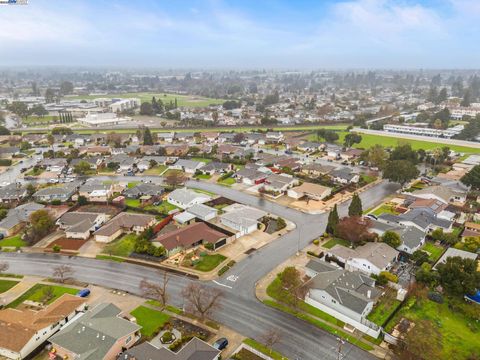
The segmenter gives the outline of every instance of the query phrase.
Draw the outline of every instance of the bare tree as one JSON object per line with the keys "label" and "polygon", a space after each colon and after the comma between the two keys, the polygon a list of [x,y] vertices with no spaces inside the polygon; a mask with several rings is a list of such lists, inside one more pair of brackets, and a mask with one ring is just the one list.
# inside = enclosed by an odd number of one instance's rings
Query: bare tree
{"label": "bare tree", "polygon": [[192,282],[183,289],[182,294],[186,302],[187,310],[197,314],[204,320],[206,316],[212,313],[216,309],[220,307],[219,303],[223,295],[222,291],[218,289],[209,287],[199,283],[194,283]]}
{"label": "bare tree", "polygon": [[61,283],[63,283],[67,280],[71,278],[73,275],[74,271],[72,267],[68,265],[62,265],[55,267],[53,270],[53,278],[57,280]]}
{"label": "bare tree", "polygon": [[185,175],[183,173],[175,171],[172,171],[167,175],[165,179],[165,183],[169,185],[173,188],[175,189],[177,186],[184,183],[186,179]]}
{"label": "bare tree", "polygon": [[275,328],[268,329],[265,333],[260,336],[260,340],[265,346],[269,348],[270,354],[272,351],[272,347],[276,344],[280,342],[282,335],[279,330]]}
{"label": "bare tree", "polygon": [[167,288],[170,278],[167,271],[163,271],[162,274],[163,279],[161,284],[157,284],[144,279],[141,281],[139,287],[142,292],[144,297],[150,298],[156,300],[160,303],[163,309],[166,305],[169,297],[168,295]]}
{"label": "bare tree", "polygon": [[7,262],[0,262],[0,273],[2,273],[6,272],[9,268],[9,263]]}

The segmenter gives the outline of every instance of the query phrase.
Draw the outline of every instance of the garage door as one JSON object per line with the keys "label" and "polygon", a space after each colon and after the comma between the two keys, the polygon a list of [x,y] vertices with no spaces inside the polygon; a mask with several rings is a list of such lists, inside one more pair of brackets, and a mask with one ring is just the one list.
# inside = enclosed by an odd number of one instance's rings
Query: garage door
{"label": "garage door", "polygon": [[215,249],[221,248],[220,247],[225,245],[227,241],[226,239],[223,239],[221,240],[215,244]]}

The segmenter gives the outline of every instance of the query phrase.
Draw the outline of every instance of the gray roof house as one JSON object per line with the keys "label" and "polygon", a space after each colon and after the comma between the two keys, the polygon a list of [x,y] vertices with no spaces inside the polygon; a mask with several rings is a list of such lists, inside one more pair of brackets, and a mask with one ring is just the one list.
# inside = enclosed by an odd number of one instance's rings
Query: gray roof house
{"label": "gray roof house", "polygon": [[63,202],[68,200],[78,191],[79,184],[74,182],[70,183],[59,185],[47,187],[39,190],[35,193],[33,195],[34,200],[37,201],[50,202],[55,200],[59,200]]}
{"label": "gray roof house", "polygon": [[183,159],[179,159],[172,165],[170,165],[170,168],[173,169],[185,171],[187,173],[194,173],[199,169],[205,166],[205,162],[191,160]]}
{"label": "gray roof house", "polygon": [[229,163],[225,163],[214,161],[212,161],[206,165],[201,168],[202,173],[209,174],[211,175],[215,173],[225,173],[229,171],[232,167]]}
{"label": "gray roof house", "polygon": [[305,298],[307,303],[353,326],[363,332],[375,337],[380,334],[380,328],[366,319],[366,317],[371,311],[375,302],[380,296],[382,292],[375,287],[375,280],[363,273],[358,271],[351,272],[321,260],[313,259],[306,264],[306,273],[313,278],[309,282],[309,290]]}
{"label": "gray roof house", "polygon": [[205,194],[197,192],[189,189],[185,188],[175,190],[168,195],[167,200],[170,203],[182,209],[186,209],[196,204],[199,204],[207,202],[212,198]]}
{"label": "gray roof house", "polygon": [[62,358],[89,360],[95,360],[114,359],[125,349],[132,347],[140,338],[139,330],[142,328],[135,323],[121,317],[121,310],[113,304],[103,303],[96,306],[82,315],[68,326],[49,339],[49,341],[56,350],[56,355]]}
{"label": "gray roof house", "polygon": [[438,185],[426,187],[426,188],[414,191],[411,195],[421,198],[426,199],[436,199],[441,201],[446,204],[451,203],[458,203],[463,204],[466,200],[468,192],[468,188],[457,182],[446,185]]}
{"label": "gray roof house", "polygon": [[424,244],[425,240],[425,232],[413,226],[408,226],[397,224],[390,224],[380,221],[376,220],[372,220],[372,225],[370,231],[374,232],[381,236],[387,231],[392,231],[396,233],[400,236],[402,243],[397,249],[397,250],[405,252],[409,254],[413,254],[413,252],[417,250]]}
{"label": "gray roof house", "polygon": [[19,225],[27,221],[31,213],[44,208],[45,206],[41,204],[31,202],[24,204],[20,205],[13,209],[9,210],[8,214],[4,219],[0,221],[0,232],[5,236],[9,236],[13,234]]}
{"label": "gray roof house", "polygon": [[90,232],[94,231],[98,228],[107,220],[107,216],[103,213],[81,212],[66,212],[61,218],[57,220],[57,224],[61,229],[65,230],[66,236],[68,238],[86,239],[90,236]]}
{"label": "gray roof house", "polygon": [[433,267],[433,269],[437,269],[435,268],[440,264],[445,263],[448,258],[453,257],[460,257],[464,259],[470,259],[475,260],[478,258],[478,254],[459,249],[454,248],[450,246],[443,254]]}
{"label": "gray roof house", "polygon": [[353,183],[357,183],[359,180],[359,175],[355,173],[353,173],[350,169],[346,168],[342,168],[333,171],[329,174],[333,181],[344,184]]}
{"label": "gray roof house", "polygon": [[378,216],[378,220],[384,222],[388,224],[399,224],[409,226],[413,226],[424,232],[428,232],[437,228],[441,228],[448,231],[451,230],[453,222],[442,218],[438,218],[436,213],[429,208],[415,208],[403,214],[398,215],[390,214],[385,213]]}
{"label": "gray roof house", "polygon": [[25,188],[20,186],[15,183],[13,183],[6,186],[0,187],[0,202],[3,203],[9,203],[18,202],[20,201],[27,196],[28,192]]}
{"label": "gray roof house", "polygon": [[164,347],[157,348],[149,342],[145,342],[139,345],[133,347],[123,353],[119,357],[119,359],[126,360],[153,360],[157,359],[166,360],[218,360],[221,351],[216,349],[207,343],[195,337],[194,337],[182,348],[176,353]]}
{"label": "gray roof house", "polygon": [[159,196],[164,192],[164,188],[159,185],[151,183],[140,183],[135,186],[131,188],[127,188],[124,192],[124,196],[131,198],[138,198],[142,196]]}
{"label": "gray roof house", "polygon": [[195,217],[205,221],[211,220],[217,216],[218,210],[216,209],[203,204],[196,204],[188,208],[187,212]]}
{"label": "gray roof house", "polygon": [[266,212],[255,208],[244,205],[238,204],[234,204],[222,209],[226,212],[220,216],[220,222],[224,225],[237,231],[237,236],[249,234],[257,230],[258,226],[259,220],[266,215]]}

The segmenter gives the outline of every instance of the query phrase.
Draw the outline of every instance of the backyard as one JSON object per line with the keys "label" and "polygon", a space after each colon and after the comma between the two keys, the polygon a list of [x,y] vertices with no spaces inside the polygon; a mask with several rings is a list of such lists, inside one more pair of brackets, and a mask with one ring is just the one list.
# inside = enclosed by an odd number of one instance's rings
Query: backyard
{"label": "backyard", "polygon": [[[473,355],[480,353],[480,343],[478,340],[478,334],[480,330],[480,323],[476,320],[469,318],[457,311],[451,309],[451,305],[447,299],[442,305],[427,299],[419,299],[412,297],[407,302],[386,326],[386,331],[390,331],[403,317],[412,321],[429,319],[442,335],[442,342],[443,346],[441,359],[473,359]],[[473,304],[468,304],[467,306],[474,307],[479,305]]]}
{"label": "backyard", "polygon": [[5,292],[12,288],[13,287],[18,283],[18,281],[10,280],[0,280],[0,294]]}
{"label": "backyard", "polygon": [[378,300],[373,309],[367,317],[367,319],[382,327],[389,317],[398,307],[402,303],[396,299],[396,292],[391,289],[387,289],[385,294]]}
{"label": "backyard", "polygon": [[140,333],[148,339],[150,339],[156,335],[170,319],[170,316],[162,312],[155,310],[149,308],[145,306],[139,306],[131,312],[131,315],[135,317],[136,323],[142,326]]}
{"label": "backyard", "polygon": [[426,242],[422,248],[420,249],[422,250],[428,253],[429,253],[429,259],[431,262],[435,262],[440,258],[443,253],[445,249],[442,247],[434,244],[430,242]]}
{"label": "backyard", "polygon": [[[7,307],[14,308],[18,306],[27,300],[37,302],[42,302],[46,299],[46,305],[51,303],[61,296],[66,293],[74,295],[78,292],[78,289],[71,288],[62,286],[41,284],[36,284],[17,299],[10,303]],[[47,300],[46,297],[47,293],[49,295]]]}

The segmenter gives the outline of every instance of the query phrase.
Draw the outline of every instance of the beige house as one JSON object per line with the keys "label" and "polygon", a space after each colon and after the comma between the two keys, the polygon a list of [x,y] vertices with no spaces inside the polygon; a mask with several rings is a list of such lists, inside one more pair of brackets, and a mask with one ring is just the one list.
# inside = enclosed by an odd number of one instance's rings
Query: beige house
{"label": "beige house", "polygon": [[96,242],[108,243],[114,240],[123,234],[132,232],[139,234],[149,227],[154,225],[156,222],[155,216],[151,215],[127,213],[121,213],[113,218],[97,231],[94,233]]}
{"label": "beige house", "polygon": [[67,294],[66,293],[44,309],[39,311],[29,310],[20,310],[9,308],[0,311],[0,358],[4,357],[15,360],[24,359],[73,319],[79,312],[84,311],[86,304],[86,299]]}
{"label": "beige house", "polygon": [[304,197],[310,199],[319,201],[331,195],[331,188],[327,187],[317,184],[305,182],[301,185],[288,190],[287,194],[290,197],[298,200]]}

